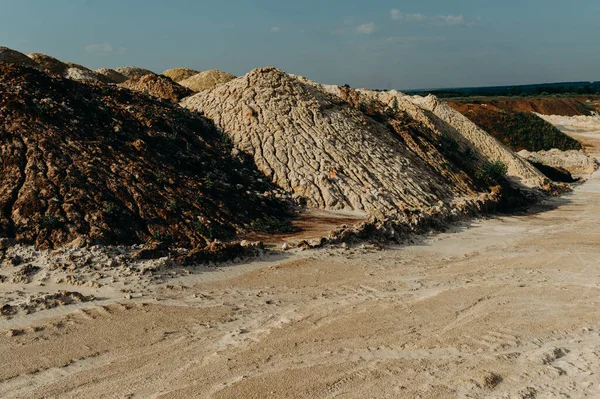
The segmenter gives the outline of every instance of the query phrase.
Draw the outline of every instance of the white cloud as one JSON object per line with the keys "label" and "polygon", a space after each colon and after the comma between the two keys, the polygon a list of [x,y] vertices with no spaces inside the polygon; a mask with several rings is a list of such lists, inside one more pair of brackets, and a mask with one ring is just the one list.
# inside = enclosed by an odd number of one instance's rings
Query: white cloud
{"label": "white cloud", "polygon": [[105,56],[115,54],[124,54],[126,51],[126,49],[122,47],[114,47],[108,43],[101,44],[89,44],[84,47],[85,52],[89,54],[100,56]]}
{"label": "white cloud", "polygon": [[390,9],[390,15],[391,19],[399,21],[420,22],[426,22],[442,24],[450,26],[460,26],[471,27],[477,22],[481,21],[481,17],[477,17],[474,21],[469,21],[462,15],[447,15],[429,16],[421,14],[406,14],[397,9]]}
{"label": "white cloud", "polygon": [[278,26],[273,27],[271,28],[271,32],[272,32],[276,33],[281,31],[281,28]]}
{"label": "white cloud", "polygon": [[377,28],[376,24],[372,22],[371,22],[364,24],[360,25],[355,29],[357,33],[362,34],[372,34]]}

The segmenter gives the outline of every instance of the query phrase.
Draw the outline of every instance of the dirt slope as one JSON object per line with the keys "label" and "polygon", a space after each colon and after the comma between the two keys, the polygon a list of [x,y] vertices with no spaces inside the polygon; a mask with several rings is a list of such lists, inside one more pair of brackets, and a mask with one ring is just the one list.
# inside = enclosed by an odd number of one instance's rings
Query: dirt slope
{"label": "dirt slope", "polygon": [[31,53],[26,55],[29,57],[42,67],[46,71],[62,76],[64,76],[65,71],[69,68],[68,65],[57,59],[51,56],[40,53]]}
{"label": "dirt slope", "polygon": [[463,103],[447,102],[451,107],[460,112],[484,130],[489,133],[514,151],[528,150],[533,151],[549,150],[555,148],[562,150],[580,150],[582,145],[533,113],[502,109],[490,104]]}
{"label": "dirt slope", "polygon": [[30,58],[26,55],[19,52],[6,47],[0,46],[0,62],[9,63],[38,69],[42,69],[34,60]]}
{"label": "dirt slope", "polygon": [[467,118],[444,102],[431,95],[426,97],[414,96],[406,98],[423,109],[434,124],[458,141],[468,142],[481,155],[491,160],[500,160],[508,166],[508,174],[517,182],[530,187],[543,187],[547,182],[546,177],[526,161],[521,158]]}
{"label": "dirt slope", "polygon": [[[407,96],[395,90],[380,92],[364,89],[355,90],[360,94],[359,107],[368,112],[376,104],[380,103],[387,107],[385,114],[407,115],[420,125],[423,131],[429,131],[429,136],[435,137],[435,140],[445,142],[446,147],[458,145],[463,154],[463,160],[470,159],[477,163],[499,160],[508,165],[508,174],[514,182],[533,188],[543,188],[547,187],[548,180],[538,171],[529,164],[459,113],[438,100],[435,96],[429,96],[425,98],[417,96]],[[324,85],[299,77],[302,81],[312,85],[323,91],[330,93],[342,98],[348,97],[343,93],[349,89],[333,85]]]}
{"label": "dirt slope", "polygon": [[0,236],[11,236],[24,243],[34,243],[42,247],[52,247],[82,237],[106,243],[134,243],[154,238],[185,246],[203,245],[206,239],[230,237],[259,217],[282,214],[282,204],[271,196],[270,185],[259,181],[260,175],[250,162],[231,155],[231,149],[208,121],[181,108],[113,86],[93,86],[53,77],[41,72],[8,64],[0,64],[0,152],[3,163],[0,173]]}
{"label": "dirt slope", "polygon": [[192,94],[192,91],[178,84],[169,78],[164,76],[149,74],[151,75],[138,76],[140,77],[135,76],[120,85],[122,87],[154,96],[160,98],[169,100],[176,102]]}

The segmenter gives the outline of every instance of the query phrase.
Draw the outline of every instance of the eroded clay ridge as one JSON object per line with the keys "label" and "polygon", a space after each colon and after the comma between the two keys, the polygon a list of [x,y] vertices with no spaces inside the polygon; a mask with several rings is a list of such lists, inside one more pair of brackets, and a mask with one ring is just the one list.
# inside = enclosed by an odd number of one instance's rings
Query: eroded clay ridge
{"label": "eroded clay ridge", "polygon": [[245,76],[197,94],[182,101],[182,105],[207,116],[229,135],[240,149],[252,155],[259,169],[282,188],[306,199],[310,206],[331,209],[361,210],[377,215],[390,215],[407,210],[424,210],[441,202],[448,204],[459,196],[472,194],[474,185],[467,183],[453,185],[447,179],[411,150],[409,146],[388,128],[365,115],[337,97],[323,91],[299,78],[288,75],[278,69],[269,67],[252,71]]}
{"label": "eroded clay ridge", "polygon": [[[486,161],[501,161],[508,166],[508,176],[515,182],[531,188],[547,188],[548,179],[530,164],[461,114],[434,96],[423,97],[417,96],[408,96],[395,90],[381,92],[365,89],[354,90],[333,85],[325,85],[297,76],[296,78],[323,91],[334,95],[343,99],[356,107],[358,102],[358,107],[364,112],[371,112],[374,107],[383,105],[387,107],[385,113],[386,118],[404,117],[408,116],[420,125],[419,131],[427,137],[437,136],[437,140],[456,142],[463,153],[463,160],[470,158],[476,165]],[[462,170],[468,171],[468,165],[463,165]],[[413,145],[413,150],[419,152]],[[349,92],[356,93],[349,96]],[[429,152],[429,159],[433,153]]]}
{"label": "eroded clay ridge", "polygon": [[53,247],[81,238],[108,244],[144,242],[151,239],[169,241],[176,245],[201,246],[214,238],[228,238],[260,217],[282,215],[285,207],[274,197],[271,183],[261,182],[264,178],[249,159],[232,155],[233,148],[211,122],[176,105],[114,86],[89,85],[54,76],[29,68],[0,62],[0,196],[0,237],[13,237],[21,243],[34,243],[41,247]]}

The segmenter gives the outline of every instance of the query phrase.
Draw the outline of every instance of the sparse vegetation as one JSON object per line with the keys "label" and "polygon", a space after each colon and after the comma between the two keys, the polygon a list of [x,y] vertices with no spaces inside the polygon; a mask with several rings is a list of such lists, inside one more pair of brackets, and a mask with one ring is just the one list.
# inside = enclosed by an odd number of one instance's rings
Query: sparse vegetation
{"label": "sparse vegetation", "polygon": [[488,184],[492,184],[501,182],[507,175],[508,169],[507,165],[501,161],[497,160],[498,161],[486,161],[477,169],[476,173],[476,177],[481,180]]}
{"label": "sparse vegetation", "polygon": [[266,217],[264,218],[257,219],[252,222],[252,226],[253,230],[260,232],[272,234],[279,233],[290,233],[296,231],[289,219],[279,219],[275,217]]}

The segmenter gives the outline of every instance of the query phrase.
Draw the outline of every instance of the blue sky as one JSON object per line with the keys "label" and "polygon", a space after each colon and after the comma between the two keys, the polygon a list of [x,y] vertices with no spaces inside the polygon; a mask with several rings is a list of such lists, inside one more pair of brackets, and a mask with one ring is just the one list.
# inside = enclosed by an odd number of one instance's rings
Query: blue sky
{"label": "blue sky", "polygon": [[600,80],[600,0],[432,0],[408,1],[308,0],[291,2],[283,0],[226,0],[204,1],[176,0],[0,0],[0,44],[25,52],[42,52],[66,61],[73,61],[92,68],[137,65],[159,72],[169,68],[183,66],[202,70],[216,68],[240,75],[254,68],[269,65],[325,83],[387,89],[406,89],[534,83],[561,81]]}

